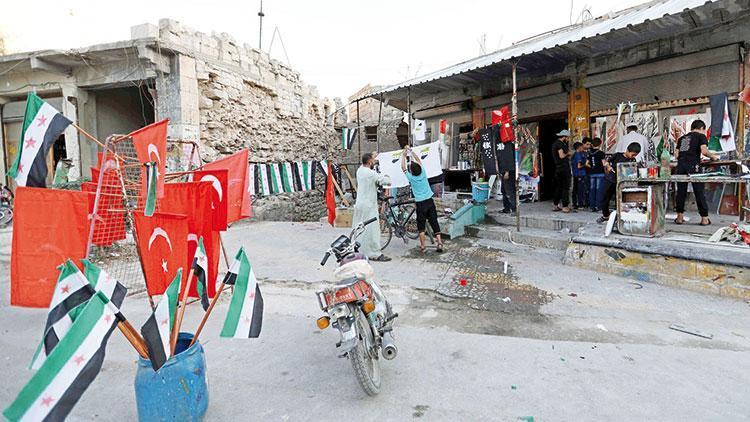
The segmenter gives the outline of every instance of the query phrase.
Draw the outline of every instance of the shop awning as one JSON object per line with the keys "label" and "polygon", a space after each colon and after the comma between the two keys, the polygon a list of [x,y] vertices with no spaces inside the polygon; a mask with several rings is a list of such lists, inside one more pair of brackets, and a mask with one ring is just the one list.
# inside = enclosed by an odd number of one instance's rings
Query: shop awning
{"label": "shop awning", "polygon": [[518,61],[519,73],[529,76],[559,72],[568,64],[576,60],[630,47],[647,42],[717,25],[728,22],[747,12],[747,0],[656,0],[582,23],[561,28],[518,42],[509,47],[372,92],[357,99],[385,96],[391,105],[405,109],[408,87],[412,96],[433,95],[443,91],[495,82],[510,75],[512,62]]}

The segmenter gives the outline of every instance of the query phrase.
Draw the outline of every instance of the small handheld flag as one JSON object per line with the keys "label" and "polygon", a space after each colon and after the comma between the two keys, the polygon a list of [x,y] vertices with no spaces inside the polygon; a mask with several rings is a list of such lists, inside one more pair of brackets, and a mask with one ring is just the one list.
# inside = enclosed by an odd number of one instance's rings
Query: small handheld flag
{"label": "small handheld flag", "polygon": [[157,163],[152,162],[145,164],[146,170],[146,190],[145,195],[144,216],[150,217],[154,215],[156,205],[158,174],[158,168]]}
{"label": "small handheld flag", "polygon": [[234,285],[234,290],[225,321],[220,336],[235,338],[258,338],[262,327],[263,309],[264,303],[258,283],[248,259],[243,248],[240,248],[223,282],[230,285]]}
{"label": "small handheld flag", "polygon": [[194,274],[197,281],[196,288],[204,311],[208,309],[209,305],[209,302],[207,290],[207,285],[208,263],[203,241],[203,237],[200,237],[195,253],[192,265],[192,269],[194,270]]}
{"label": "small handheld flag", "polygon": [[170,335],[174,323],[176,310],[179,297],[179,290],[181,282],[182,269],[179,269],[176,276],[164,293],[157,307],[141,329],[141,333],[148,347],[148,353],[152,366],[155,371],[159,370],[170,356]]}

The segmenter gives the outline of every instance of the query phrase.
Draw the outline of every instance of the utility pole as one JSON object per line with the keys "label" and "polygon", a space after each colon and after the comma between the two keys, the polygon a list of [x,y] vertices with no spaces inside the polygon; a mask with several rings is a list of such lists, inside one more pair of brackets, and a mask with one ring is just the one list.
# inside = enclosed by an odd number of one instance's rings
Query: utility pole
{"label": "utility pole", "polygon": [[260,23],[259,28],[259,51],[262,51],[262,27],[263,17],[265,16],[263,12],[263,0],[260,0],[260,10],[258,13]]}

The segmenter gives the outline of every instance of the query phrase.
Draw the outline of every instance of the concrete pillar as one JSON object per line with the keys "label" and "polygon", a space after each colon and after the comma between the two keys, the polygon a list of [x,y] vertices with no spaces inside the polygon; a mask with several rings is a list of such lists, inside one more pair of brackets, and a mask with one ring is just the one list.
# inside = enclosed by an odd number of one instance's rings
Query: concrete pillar
{"label": "concrete pillar", "polygon": [[172,65],[172,73],[156,78],[156,121],[166,118],[170,119],[168,134],[171,138],[196,140],[200,139],[199,129],[200,125],[199,112],[199,97],[195,58],[183,55],[178,55],[173,58]]}
{"label": "concrete pillar", "polygon": [[[70,126],[64,131],[66,152],[67,158],[72,161],[72,166],[68,173],[69,180],[74,181],[79,179],[81,175],[81,165],[80,142],[78,130]],[[78,122],[77,108],[76,104],[78,100],[79,91],[75,85],[70,85],[66,84],[61,86],[62,90],[62,114],[74,123]]]}

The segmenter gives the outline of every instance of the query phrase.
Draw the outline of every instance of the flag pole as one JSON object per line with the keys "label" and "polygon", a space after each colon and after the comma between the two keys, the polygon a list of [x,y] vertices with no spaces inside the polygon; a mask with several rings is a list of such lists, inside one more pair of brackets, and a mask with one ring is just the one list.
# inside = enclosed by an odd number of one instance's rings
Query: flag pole
{"label": "flag pole", "polygon": [[[106,170],[102,170],[102,174],[99,175],[94,201],[92,214],[89,216],[90,222],[86,250],[86,259],[90,258],[90,256],[98,213],[98,207],[100,202],[102,186],[105,176]],[[103,146],[103,162],[105,161],[108,154],[109,139],[111,138],[107,137]],[[104,167],[104,163],[102,163],[102,167]]]}
{"label": "flag pole", "polygon": [[188,303],[186,303],[189,290],[191,286],[194,273],[194,269],[191,267],[184,289],[182,293],[180,301],[181,305],[174,325],[172,331],[170,338],[170,342],[171,354],[174,355],[175,350],[179,332],[182,322],[184,315],[185,309]]}
{"label": "flag pole", "polygon": [[144,340],[140,334],[135,329],[126,319],[122,318],[122,320],[118,322],[118,327],[124,336],[136,350],[141,358],[145,359],[149,359],[147,346]]}
{"label": "flag pole", "polygon": [[517,62],[513,62],[512,67],[512,122],[515,140],[514,143],[515,180],[515,210],[516,230],[520,233],[520,172],[519,165],[520,143],[518,127],[517,87],[516,77],[517,71]]}
{"label": "flag pole", "polygon": [[223,281],[211,302],[202,319],[196,331],[190,344],[191,347],[197,340],[205,324],[215,305],[218,301],[219,297],[224,290],[226,285]]}

